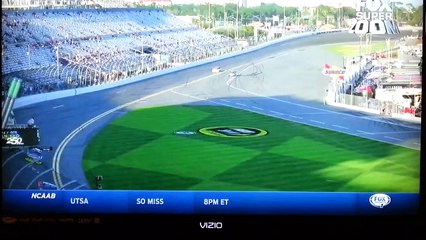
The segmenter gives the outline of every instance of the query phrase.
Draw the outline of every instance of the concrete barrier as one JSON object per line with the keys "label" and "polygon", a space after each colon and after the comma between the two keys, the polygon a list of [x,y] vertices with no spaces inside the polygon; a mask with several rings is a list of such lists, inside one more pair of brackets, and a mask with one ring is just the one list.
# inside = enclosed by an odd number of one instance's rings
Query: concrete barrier
{"label": "concrete barrier", "polygon": [[323,31],[300,33],[302,34],[296,34],[275,39],[271,41],[260,44],[256,46],[237,51],[219,56],[214,57],[187,64],[158,71],[142,75],[121,80],[111,83],[80,88],[70,89],[26,96],[17,98],[13,107],[15,109],[41,102],[57,99],[78,95],[88,93],[94,92],[142,81],[156,77],[165,75],[176,72],[211,63],[241,55],[256,51],[260,49],[287,41],[317,35],[344,31],[342,28],[337,30]]}

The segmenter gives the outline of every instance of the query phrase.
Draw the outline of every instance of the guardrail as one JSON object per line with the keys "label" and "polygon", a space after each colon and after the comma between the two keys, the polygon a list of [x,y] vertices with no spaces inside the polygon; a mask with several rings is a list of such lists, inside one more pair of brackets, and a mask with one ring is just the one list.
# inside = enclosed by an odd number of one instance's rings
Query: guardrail
{"label": "guardrail", "polygon": [[309,32],[287,36],[262,43],[256,46],[237,51],[223,55],[202,60],[192,63],[170,68],[163,70],[146,74],[139,76],[126,79],[111,83],[80,88],[70,89],[38,94],[17,98],[12,109],[15,109],[29,105],[41,102],[57,99],[103,90],[133,83],[142,81],[156,77],[161,76],[180,71],[226,59],[245,54],[256,51],[260,49],[287,41],[317,35],[344,31],[346,29],[337,29],[335,30],[323,31]]}

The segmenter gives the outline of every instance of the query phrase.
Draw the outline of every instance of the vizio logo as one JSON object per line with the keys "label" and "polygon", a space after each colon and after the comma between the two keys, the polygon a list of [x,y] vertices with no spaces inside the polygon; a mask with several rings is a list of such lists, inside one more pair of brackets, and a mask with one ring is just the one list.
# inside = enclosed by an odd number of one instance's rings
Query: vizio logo
{"label": "vizio logo", "polygon": [[377,193],[379,194],[375,194],[371,196],[370,195],[369,201],[371,205],[377,208],[383,208],[388,205],[390,204],[391,200],[390,196],[387,195],[382,193]]}
{"label": "vizio logo", "polygon": [[222,222],[200,222],[199,224],[201,229],[222,229],[223,227],[223,226]]}

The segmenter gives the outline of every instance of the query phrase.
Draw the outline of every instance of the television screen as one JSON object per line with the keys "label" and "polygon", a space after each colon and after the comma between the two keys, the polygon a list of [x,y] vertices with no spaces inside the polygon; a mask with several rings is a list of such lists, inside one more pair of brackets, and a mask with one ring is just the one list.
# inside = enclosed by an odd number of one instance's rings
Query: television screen
{"label": "television screen", "polygon": [[62,226],[114,224],[137,225],[140,230],[187,228],[202,232],[239,229],[247,231],[263,227],[276,228],[295,226],[312,217],[311,225],[326,224],[326,217],[341,227],[347,221],[362,219],[363,223],[390,228],[386,224],[399,222],[400,217],[410,224],[424,216],[424,186],[422,176],[422,89],[423,3],[419,0],[405,0],[400,2],[360,0],[354,1],[217,1],[194,3],[182,1],[26,1],[2,1],[2,224],[9,226]]}

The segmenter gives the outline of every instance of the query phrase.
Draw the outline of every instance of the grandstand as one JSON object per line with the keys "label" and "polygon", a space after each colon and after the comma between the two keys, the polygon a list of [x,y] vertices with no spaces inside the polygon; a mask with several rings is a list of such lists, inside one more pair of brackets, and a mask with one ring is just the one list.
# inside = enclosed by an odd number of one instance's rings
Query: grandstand
{"label": "grandstand", "polygon": [[219,55],[233,51],[238,47],[235,40],[200,29],[196,26],[182,21],[161,9],[145,8],[62,8],[32,8],[28,9],[8,8],[2,10],[2,75],[3,79],[2,84],[3,89],[9,85],[9,78],[16,77],[23,79],[22,91],[21,95],[29,95],[65,89],[109,83],[151,72]]}

